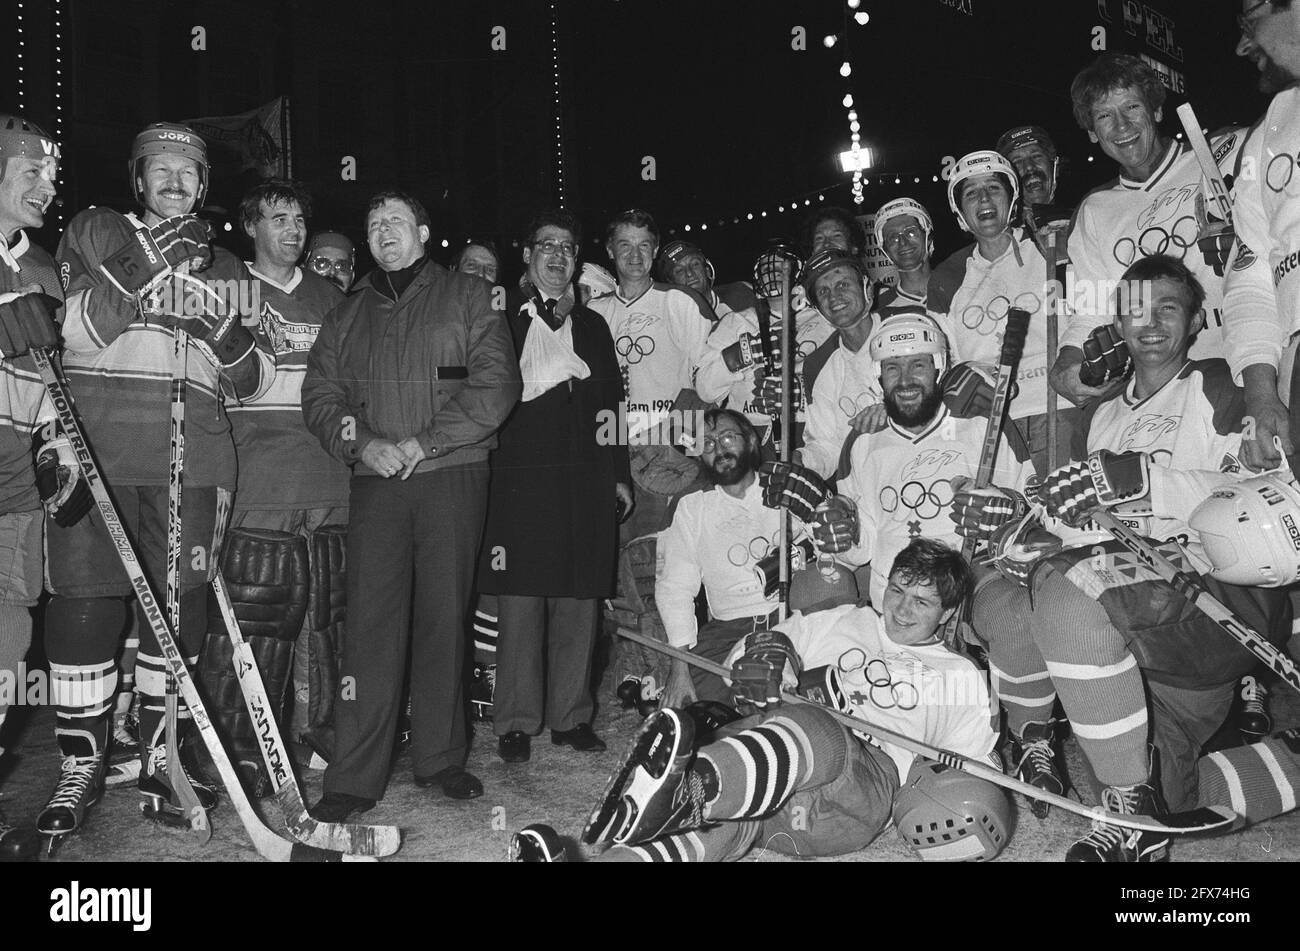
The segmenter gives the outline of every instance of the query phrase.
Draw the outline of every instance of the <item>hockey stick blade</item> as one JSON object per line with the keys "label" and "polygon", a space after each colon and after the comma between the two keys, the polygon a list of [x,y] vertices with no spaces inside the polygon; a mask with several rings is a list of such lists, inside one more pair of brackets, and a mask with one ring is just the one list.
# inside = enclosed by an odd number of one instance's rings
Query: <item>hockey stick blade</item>
{"label": "hockey stick blade", "polygon": [[244,792],[237,773],[223,747],[197,688],[129,539],[83,432],[66,386],[46,350],[33,348],[31,355],[67,438],[78,460],[103,522],[148,622],[157,639],[167,665],[188,704],[193,721],[227,790],[227,794],[257,852],[266,859],[279,862],[364,861],[368,857],[348,856],[288,841],[273,833],[261,820]]}
{"label": "hockey stick blade", "polygon": [[401,830],[393,826],[322,822],[311,816],[305,805],[298,782],[292,771],[291,760],[271,711],[271,705],[250,644],[243,636],[223,579],[219,573],[213,578],[212,586],[232,647],[232,661],[268,775],[288,829],[295,839],[312,847],[340,851],[348,854],[380,857],[394,854],[401,846]]}
{"label": "hockey stick blade", "polygon": [[1202,585],[1198,579],[1181,570],[1144,539],[1107,510],[1099,509],[1091,514],[1092,519],[1107,531],[1179,593],[1186,598],[1230,636],[1295,690],[1300,691],[1300,671],[1287,655],[1256,631],[1245,624]]}
{"label": "hockey stick blade", "polygon": [[[1212,806],[1166,816],[1159,819],[1117,814],[1098,807],[1089,807],[1060,795],[1048,792],[1005,774],[989,765],[919,741],[807,699],[794,692],[782,689],[783,700],[818,707],[849,728],[892,743],[913,753],[981,778],[1010,791],[1057,806],[1061,809],[1089,819],[1120,827],[1165,834],[1193,835],[1220,832],[1245,823],[1241,816],[1226,807]],[[617,634],[665,655],[723,678],[729,678],[731,672],[724,666],[635,631],[619,627]]]}

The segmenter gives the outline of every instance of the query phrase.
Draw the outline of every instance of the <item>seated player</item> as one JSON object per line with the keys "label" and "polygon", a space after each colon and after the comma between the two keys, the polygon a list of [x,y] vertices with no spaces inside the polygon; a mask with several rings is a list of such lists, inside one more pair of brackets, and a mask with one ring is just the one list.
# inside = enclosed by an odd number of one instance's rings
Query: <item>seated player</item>
{"label": "seated player", "polygon": [[[1222,360],[1191,361],[1187,354],[1203,322],[1201,285],[1184,264],[1164,255],[1142,259],[1126,271],[1115,330],[1133,364],[1133,377],[1114,395],[1088,407],[1076,435],[1076,461],[1050,473],[1041,493],[1049,514],[1062,520],[1057,539],[1013,518],[1014,494],[998,489],[958,492],[953,514],[963,535],[989,537],[1004,576],[982,583],[973,602],[974,629],[987,639],[994,689],[1007,713],[1020,778],[1056,792],[1062,785],[1054,763],[1052,705],[1059,699],[1102,790],[1102,803],[1117,813],[1151,815],[1188,808],[1197,801],[1197,758],[1229,713],[1235,680],[1254,666],[1254,657],[1105,532],[1077,527],[1100,505],[1110,509],[1186,571],[1203,572],[1209,567],[1198,532],[1189,523],[1193,508],[1216,487],[1239,481],[1244,398]],[[1100,825],[1069,849],[1067,861],[1151,861],[1166,855],[1168,838]],[[1267,636],[1286,634],[1290,611],[1280,593],[1209,580],[1205,585],[1247,624]],[[1150,739],[1158,752],[1158,773],[1148,749]]]}
{"label": "seated player", "polygon": [[[595,809],[582,837],[590,844],[607,848],[600,859],[612,861],[716,861],[740,859],[756,842],[779,853],[803,856],[841,855],[865,848],[893,819],[924,859],[993,858],[1008,840],[1009,803],[1003,791],[981,779],[941,768],[896,746],[851,732],[818,706],[780,703],[781,691],[801,679],[823,683],[827,670],[842,683],[844,710],[925,743],[996,763],[995,736],[985,678],[970,660],[943,647],[939,631],[969,590],[970,573],[961,555],[938,543],[916,538],[895,559],[881,614],[851,605],[792,619],[774,629],[749,635],[731,651],[731,682],[738,704],[757,711],[723,727],[714,736],[700,735],[693,716],[684,710],[662,709],[647,719]],[[936,826],[955,831],[949,841],[928,841],[914,830]]]}

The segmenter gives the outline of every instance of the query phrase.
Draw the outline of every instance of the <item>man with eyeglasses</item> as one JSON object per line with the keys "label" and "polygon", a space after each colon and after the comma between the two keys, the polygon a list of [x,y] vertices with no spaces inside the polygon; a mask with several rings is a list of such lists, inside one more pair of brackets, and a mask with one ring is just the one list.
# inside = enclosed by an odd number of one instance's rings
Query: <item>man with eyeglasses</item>
{"label": "man with eyeglasses", "polygon": [[430,219],[421,202],[407,192],[385,191],[371,198],[366,221],[370,252],[378,266],[327,319],[310,354],[301,394],[306,424],[332,456],[352,466],[346,563],[348,615],[340,675],[353,689],[341,691],[335,709],[336,745],[314,814],[323,821],[338,821],[372,808],[384,792],[392,756],[409,645],[413,767],[417,787],[437,786],[448,798],[469,799],[482,795],[482,783],[463,768],[467,751],[462,675],[465,649],[464,626],[485,518],[489,452],[523,388],[507,322],[490,306],[491,288],[479,278],[450,272],[426,256]]}
{"label": "man with eyeglasses", "polygon": [[508,289],[505,308],[524,383],[522,400],[498,434],[498,446],[491,456],[491,488],[477,584],[480,593],[497,596],[498,631],[493,716],[500,758],[509,763],[529,760],[531,737],[549,725],[552,743],[585,752],[602,752],[606,745],[593,731],[592,662],[601,599],[613,596],[618,523],[633,507],[627,446],[602,437],[602,420],[616,419],[623,392],[613,340],[603,319],[576,301],[573,282],[581,239],[581,224],[570,211],[548,211],[533,219],[523,243],[525,280],[520,290]]}
{"label": "man with eyeglasses", "polygon": [[[286,683],[292,669],[293,696],[290,737],[311,733],[311,744],[328,759],[331,745],[328,712],[336,685],[318,679],[335,668],[335,648],[327,627],[307,605],[339,603],[342,591],[331,600],[330,583],[342,588],[342,532],[347,521],[348,467],[328,454],[304,424],[300,393],[309,354],[327,314],[345,298],[332,282],[299,266],[311,211],[310,196],[302,186],[274,178],[250,188],[240,204],[241,226],[253,244],[253,259],[247,265],[256,285],[258,328],[275,356],[275,376],[269,388],[257,397],[228,405],[238,464],[237,486],[223,571],[241,618],[248,604],[261,621],[274,609],[283,620],[303,616],[299,624],[253,624],[248,634],[278,718],[283,712]],[[217,689],[217,680],[210,680],[210,690],[229,735],[234,737],[241,767],[255,777],[258,791],[270,790],[242,699]],[[208,650],[217,652],[203,668],[214,678],[229,670],[229,642],[219,625],[209,636]],[[316,694],[310,692],[313,670],[318,673]],[[308,578],[317,590],[309,592]]]}
{"label": "man with eyeglasses", "polygon": [[881,287],[873,308],[887,316],[889,311],[898,308],[926,306],[934,244],[932,219],[923,205],[911,198],[901,197],[885,203],[876,213],[873,225],[875,241],[898,271],[897,285]]}
{"label": "man with eyeglasses", "polygon": [[350,289],[355,278],[355,249],[351,240],[341,233],[334,231],[324,231],[316,233],[311,239],[306,259],[307,265],[312,272],[331,281],[346,294]]}

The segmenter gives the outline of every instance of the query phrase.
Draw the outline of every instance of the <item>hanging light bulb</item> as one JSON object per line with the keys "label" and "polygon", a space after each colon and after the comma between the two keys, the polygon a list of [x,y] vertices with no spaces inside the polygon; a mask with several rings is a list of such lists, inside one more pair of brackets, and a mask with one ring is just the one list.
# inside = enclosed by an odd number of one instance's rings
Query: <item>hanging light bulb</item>
{"label": "hanging light bulb", "polygon": [[829,34],[823,38],[823,45],[827,48],[833,48],[838,40],[837,35]]}
{"label": "hanging light bulb", "polygon": [[851,94],[847,94],[843,97],[842,104],[845,108],[852,108],[854,103],[853,98]]}
{"label": "hanging light bulb", "polygon": [[869,14],[865,11],[859,11],[854,16],[855,21],[860,25],[865,26],[869,21]]}
{"label": "hanging light bulb", "polygon": [[841,76],[846,78],[850,76],[852,71],[850,63],[848,61],[844,61],[841,66],[839,72]]}
{"label": "hanging light bulb", "polygon": [[847,0],[847,6],[851,9],[855,10],[859,8],[860,4],[860,0]]}

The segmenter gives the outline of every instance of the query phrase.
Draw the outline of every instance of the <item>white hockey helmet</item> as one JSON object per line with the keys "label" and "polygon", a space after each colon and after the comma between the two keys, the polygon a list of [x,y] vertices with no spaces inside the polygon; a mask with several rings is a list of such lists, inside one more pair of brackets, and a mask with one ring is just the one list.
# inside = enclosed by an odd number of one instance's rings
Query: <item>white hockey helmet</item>
{"label": "white hockey helmet", "polygon": [[918,354],[932,354],[938,376],[942,378],[949,364],[949,344],[946,336],[935,320],[918,308],[901,310],[884,320],[872,332],[867,342],[869,358],[878,366],[884,360]]}
{"label": "white hockey helmet", "polygon": [[995,858],[1008,843],[1011,827],[1011,804],[1005,792],[985,779],[917,757],[910,771],[906,783],[895,798],[893,817],[900,836],[925,862],[986,861]]}
{"label": "white hockey helmet", "polygon": [[933,223],[931,217],[925,207],[912,198],[900,197],[885,203],[876,212],[873,225],[873,231],[877,247],[884,251],[883,227],[890,219],[901,217],[913,217],[917,220],[926,233],[927,241],[927,255],[933,254]]}
{"label": "white hockey helmet", "polygon": [[1011,192],[1011,218],[1015,216],[1015,207],[1020,195],[1018,177],[1013,167],[1004,156],[993,150],[981,150],[966,154],[957,161],[950,174],[947,190],[949,206],[963,231],[971,231],[958,206],[957,190],[961,183],[975,176],[987,174],[1002,174],[1006,179]]}
{"label": "white hockey helmet", "polygon": [[1197,533],[1211,567],[1210,575],[1220,581],[1231,584],[1261,587],[1283,587],[1300,580],[1300,488],[1279,473],[1268,473],[1215,489],[1208,498],[1198,505],[1188,520],[1190,528]]}

